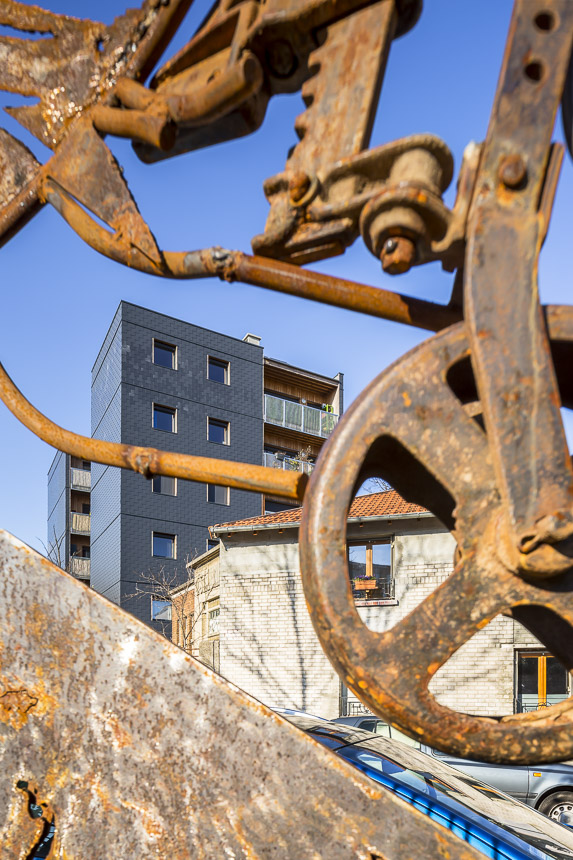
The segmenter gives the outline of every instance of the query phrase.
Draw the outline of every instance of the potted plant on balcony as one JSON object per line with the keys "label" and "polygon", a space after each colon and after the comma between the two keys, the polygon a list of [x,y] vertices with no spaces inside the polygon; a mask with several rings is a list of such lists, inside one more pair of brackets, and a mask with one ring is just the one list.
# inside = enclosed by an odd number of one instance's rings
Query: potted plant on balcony
{"label": "potted plant on balcony", "polygon": [[355,578],[353,581],[353,586],[354,590],[371,590],[377,588],[377,582],[375,578]]}

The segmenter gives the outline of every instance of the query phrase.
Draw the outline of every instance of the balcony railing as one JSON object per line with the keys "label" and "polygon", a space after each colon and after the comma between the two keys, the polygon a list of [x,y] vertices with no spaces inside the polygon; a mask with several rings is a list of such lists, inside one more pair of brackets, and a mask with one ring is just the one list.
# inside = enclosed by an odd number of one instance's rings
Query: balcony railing
{"label": "balcony railing", "polygon": [[83,534],[90,534],[91,518],[89,514],[84,514],[75,512],[71,512],[70,517],[70,527],[73,532]]}
{"label": "balcony railing", "polygon": [[514,701],[514,713],[521,713],[542,710],[565,700],[568,696],[567,692],[562,694],[549,694],[546,699],[541,699],[532,694],[517,697]]}
{"label": "balcony railing", "polygon": [[72,557],[71,562],[71,573],[75,576],[82,579],[90,579],[90,559],[81,557]]}
{"label": "balcony railing", "polygon": [[284,455],[277,455],[273,453],[264,452],[264,465],[268,467],[293,471],[300,471],[309,474],[314,467],[313,463]]}
{"label": "balcony railing", "polygon": [[328,437],[338,422],[338,415],[300,403],[290,401],[265,393],[264,400],[264,419],[267,423],[324,438]]}
{"label": "balcony railing", "polygon": [[74,468],[71,468],[71,488],[84,491],[90,491],[91,487],[91,471]]}

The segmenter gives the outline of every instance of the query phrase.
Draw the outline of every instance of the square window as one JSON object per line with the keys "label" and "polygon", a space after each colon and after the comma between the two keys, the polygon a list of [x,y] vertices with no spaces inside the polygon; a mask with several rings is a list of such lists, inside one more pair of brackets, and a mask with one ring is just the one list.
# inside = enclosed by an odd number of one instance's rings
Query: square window
{"label": "square window", "polygon": [[209,356],[208,357],[207,376],[210,380],[225,384],[229,384],[229,362]]}
{"label": "square window", "polygon": [[354,599],[360,606],[372,602],[394,600],[394,584],[392,570],[392,543],[388,541],[372,542],[368,541],[363,543],[349,543],[348,548],[348,567]]}
{"label": "square window", "polygon": [[206,542],[206,547],[207,551],[219,546],[219,540],[217,539],[212,539],[208,538]]}
{"label": "square window", "polygon": [[152,478],[151,484],[153,493],[175,496],[177,495],[177,491],[176,478],[167,476],[157,475]]}
{"label": "square window", "polygon": [[207,420],[207,426],[208,440],[215,443],[229,445],[229,422],[223,421],[209,417]]}
{"label": "square window", "polygon": [[152,553],[154,557],[169,558],[176,558],[176,535],[154,532],[152,534]]}
{"label": "square window", "polygon": [[227,487],[209,484],[207,487],[207,502],[222,505],[229,505],[229,487]]}
{"label": "square window", "polygon": [[172,617],[172,612],[171,601],[153,598],[151,600],[151,619],[155,621],[171,621]]}
{"label": "square window", "polygon": [[209,609],[208,614],[208,636],[214,636],[219,635],[220,630],[220,626],[219,622],[220,618],[220,607],[216,606],[215,608]]}
{"label": "square window", "polygon": [[153,339],[153,363],[170,369],[176,369],[176,347],[173,345]]}
{"label": "square window", "polygon": [[169,407],[156,404],[153,404],[153,428],[156,429],[174,433],[176,430],[176,409]]}

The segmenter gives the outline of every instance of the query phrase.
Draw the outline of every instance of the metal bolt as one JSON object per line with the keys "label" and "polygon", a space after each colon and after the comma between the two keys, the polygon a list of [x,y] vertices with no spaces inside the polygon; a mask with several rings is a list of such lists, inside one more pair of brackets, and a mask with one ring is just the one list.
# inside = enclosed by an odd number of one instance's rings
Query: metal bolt
{"label": "metal bolt", "polygon": [[508,188],[514,190],[520,187],[526,179],[527,173],[525,162],[521,155],[517,154],[511,154],[503,157],[500,163],[498,174],[500,181]]}
{"label": "metal bolt", "polygon": [[414,242],[409,238],[401,236],[389,237],[384,243],[380,257],[383,270],[390,274],[400,274],[409,270],[413,264],[416,256],[416,247]]}
{"label": "metal bolt", "polygon": [[301,171],[292,175],[289,179],[289,192],[291,201],[295,204],[302,200],[310,188],[311,183],[311,179],[305,172]]}
{"label": "metal bolt", "polygon": [[297,60],[291,45],[287,40],[277,40],[269,45],[266,51],[266,62],[271,74],[279,78],[286,78],[291,76],[297,68]]}

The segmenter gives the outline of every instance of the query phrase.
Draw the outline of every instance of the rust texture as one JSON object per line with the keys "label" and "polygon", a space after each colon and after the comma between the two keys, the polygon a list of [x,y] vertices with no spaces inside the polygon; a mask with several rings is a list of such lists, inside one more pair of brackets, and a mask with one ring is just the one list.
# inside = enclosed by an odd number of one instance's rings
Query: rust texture
{"label": "rust texture", "polygon": [[[541,310],[537,288],[537,258],[547,227],[560,155],[551,149],[551,134],[568,67],[573,33],[573,6],[565,0],[548,4],[517,0],[487,137],[483,147],[467,224],[464,275],[464,323],[438,334],[378,377],[346,413],[322,454],[305,499],[301,541],[302,567],[308,606],[322,644],[344,680],[374,712],[381,713],[410,734],[455,755],[516,764],[570,759],[573,755],[573,699],[540,712],[491,719],[456,713],[437,703],[427,688],[434,674],[459,647],[500,612],[511,612],[569,669],[573,668],[573,473],[558,407],[573,405],[568,370],[572,358],[573,314],[570,308]],[[406,618],[385,634],[366,630],[353,606],[346,559],[346,515],[355,486],[372,474],[381,475],[407,499],[427,506],[450,528],[458,544],[454,574]],[[549,7],[551,27],[541,29],[536,22]]]}
{"label": "rust texture", "polygon": [[273,857],[371,860],[372,855],[394,860],[410,856],[472,860],[480,854],[439,825],[363,775],[306,735],[110,602],[0,530],[0,600],[3,608],[2,641],[10,646],[1,652],[0,687],[26,690],[38,700],[20,727],[0,720],[0,789],[2,857],[25,857],[46,823],[55,816],[55,839],[50,857],[80,860],[87,858],[161,858]]}
{"label": "rust texture", "polygon": [[[456,713],[438,704],[428,690],[432,677],[457,649],[499,613],[512,614],[569,668],[573,669],[573,472],[558,408],[573,405],[573,310],[539,306],[536,262],[548,228],[564,150],[550,140],[570,61],[573,35],[572,0],[517,0],[485,143],[468,145],[457,178],[457,200],[450,211],[441,198],[454,176],[451,152],[441,139],[422,133],[367,149],[391,42],[413,27],[422,8],[419,0],[220,0],[185,46],[147,82],[191,0],[152,0],[116,19],[110,27],[6,0],[0,8],[0,24],[53,37],[33,41],[1,36],[0,89],[38,97],[38,105],[13,109],[11,114],[49,148],[43,165],[13,136],[0,131],[0,238],[6,242],[43,204],[50,204],[88,244],[113,260],[154,276],[188,279],[215,277],[254,285],[437,332],[373,381],[342,418],[324,448],[305,495],[300,554],[308,608],[322,645],[343,680],[368,707],[415,737],[450,753],[510,764],[573,759],[573,700],[537,712],[494,719]],[[291,857],[474,856],[433,824],[329,757],[312,742],[115,608],[5,536],[2,575],[0,730],[4,737],[0,792],[6,803],[3,846],[33,845],[39,828],[26,816],[26,804],[45,797],[44,825],[60,821],[54,856],[187,857],[192,844],[198,856],[270,856],[275,848]],[[162,250],[138,208],[104,136],[127,137],[148,164],[252,132],[262,124],[270,97],[300,90],[307,108],[295,125],[301,139],[281,171],[264,184],[271,210],[264,231],[253,240],[254,256],[218,247],[184,252]],[[433,511],[457,539],[456,566],[451,577],[391,631],[375,634],[362,624],[352,602],[346,558],[346,518],[356,485],[371,474],[386,478],[404,497]],[[306,475],[91,440],[58,427],[36,411],[0,369],[0,396],[18,418],[45,441],[71,454],[150,475],[165,474],[302,500]],[[302,269],[302,264],[341,253],[360,237],[390,275],[434,260],[456,275],[448,306]],[[382,826],[381,803],[394,826]]]}

